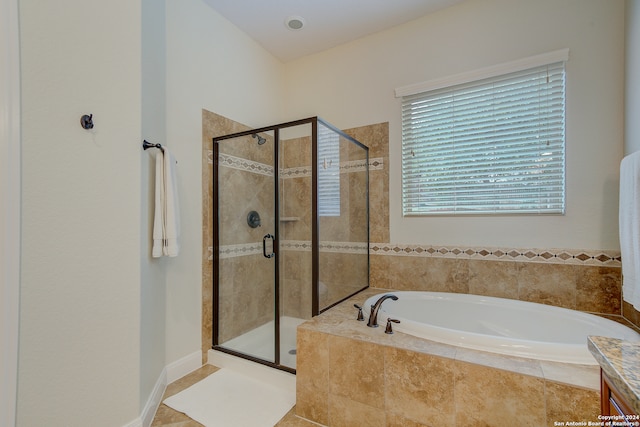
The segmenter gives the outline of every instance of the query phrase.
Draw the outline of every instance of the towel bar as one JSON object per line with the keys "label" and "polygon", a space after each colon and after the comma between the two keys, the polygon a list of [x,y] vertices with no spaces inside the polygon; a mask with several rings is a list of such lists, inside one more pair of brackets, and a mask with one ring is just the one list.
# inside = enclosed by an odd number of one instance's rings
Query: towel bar
{"label": "towel bar", "polygon": [[155,144],[144,140],[142,145],[144,150],[146,150],[150,148],[157,148],[164,152],[164,149],[161,144]]}

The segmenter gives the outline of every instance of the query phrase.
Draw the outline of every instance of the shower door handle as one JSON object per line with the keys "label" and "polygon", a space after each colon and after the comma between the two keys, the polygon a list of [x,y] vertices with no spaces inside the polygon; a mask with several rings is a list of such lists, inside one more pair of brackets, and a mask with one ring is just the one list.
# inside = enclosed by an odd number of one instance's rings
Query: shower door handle
{"label": "shower door handle", "polygon": [[263,254],[265,258],[271,258],[275,256],[274,252],[267,254],[266,243],[267,239],[271,239],[272,243],[272,247],[275,247],[275,236],[274,236],[270,234],[266,234],[263,238]]}

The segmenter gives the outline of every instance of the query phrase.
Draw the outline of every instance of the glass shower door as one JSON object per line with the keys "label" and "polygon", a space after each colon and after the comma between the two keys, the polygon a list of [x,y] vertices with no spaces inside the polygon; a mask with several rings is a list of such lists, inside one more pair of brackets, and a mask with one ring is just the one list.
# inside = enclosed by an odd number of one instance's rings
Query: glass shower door
{"label": "glass shower door", "polygon": [[279,215],[278,222],[279,230],[278,315],[279,329],[278,340],[280,364],[291,369],[296,368],[296,327],[313,316],[313,238],[312,234],[315,218],[312,206],[313,195],[312,158],[313,149],[312,124],[308,121],[301,124],[293,124],[281,127],[278,132],[278,209]]}
{"label": "glass shower door", "polygon": [[218,311],[214,321],[217,340],[213,345],[263,361],[275,363],[277,359],[275,343],[277,279],[276,258],[276,211],[275,190],[276,164],[274,154],[274,132],[266,132],[245,135],[219,141],[214,144],[214,173],[217,184],[214,209],[218,212],[217,229],[214,238],[214,250],[218,259],[218,270],[213,279],[218,281],[214,298],[214,309]]}
{"label": "glass shower door", "polygon": [[296,329],[298,325],[368,286],[368,159],[367,148],[352,138],[315,117],[258,129],[235,133],[213,138],[214,148],[213,273],[213,348],[293,372],[296,367]]}

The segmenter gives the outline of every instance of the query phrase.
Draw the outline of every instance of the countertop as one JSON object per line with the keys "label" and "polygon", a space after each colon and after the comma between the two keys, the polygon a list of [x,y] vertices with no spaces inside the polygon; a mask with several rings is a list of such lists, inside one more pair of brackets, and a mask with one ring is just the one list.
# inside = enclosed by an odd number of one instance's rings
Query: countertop
{"label": "countertop", "polygon": [[594,336],[588,337],[588,348],[600,365],[605,374],[606,374],[620,393],[622,397],[635,412],[636,414],[640,414],[640,342],[631,342],[613,338]]}

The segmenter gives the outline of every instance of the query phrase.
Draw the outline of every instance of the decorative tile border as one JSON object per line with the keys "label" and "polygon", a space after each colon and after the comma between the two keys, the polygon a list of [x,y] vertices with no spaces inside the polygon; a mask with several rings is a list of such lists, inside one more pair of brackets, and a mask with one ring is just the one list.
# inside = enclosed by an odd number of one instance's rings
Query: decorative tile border
{"label": "decorative tile border", "polygon": [[[320,252],[325,252],[357,254],[367,254],[367,244],[363,242],[344,242],[324,241],[320,243]],[[283,250],[298,251],[311,251],[312,248],[311,241],[306,241],[286,240],[281,243],[281,247]]]}
{"label": "decorative tile border", "polygon": [[[220,165],[240,170],[266,175],[273,176],[273,167],[267,164],[256,162],[230,155],[224,154],[220,154]],[[311,166],[303,166],[299,167],[280,169],[280,175],[283,179],[305,177],[311,176]],[[340,173],[347,173],[364,171],[364,160],[354,160],[341,163],[340,168]],[[374,158],[369,160],[369,170],[384,170],[384,165],[383,158]],[[208,163],[213,165],[213,150],[208,150],[207,155]]]}
{"label": "decorative tile border", "polygon": [[[258,243],[252,243],[229,245],[225,245],[221,246],[220,253],[220,258],[222,259],[231,258],[250,255],[261,254],[263,249],[261,241]],[[213,259],[213,248],[210,246],[211,260]]]}
{"label": "decorative tile border", "polygon": [[425,245],[411,245],[380,243],[370,243],[371,255],[380,255],[468,259],[541,263],[585,265],[619,267],[621,266],[621,257],[620,252],[612,251],[594,251],[563,249],[528,249],[494,248],[449,247]]}
{"label": "decorative tile border", "polygon": [[384,164],[383,159],[384,158],[380,157],[379,158],[375,158],[369,159],[369,169],[370,171],[375,170],[384,170]]}
{"label": "decorative tile border", "polygon": [[306,240],[302,241],[298,240],[286,240],[281,242],[281,248],[285,250],[293,251],[306,252],[310,252],[312,249],[312,245],[310,240]]}
{"label": "decorative tile border", "polygon": [[310,177],[312,173],[311,166],[301,166],[299,167],[285,168],[280,171],[280,177],[284,179]]}
{"label": "decorative tile border", "polygon": [[[371,243],[369,247],[371,255],[447,258],[452,259],[468,259],[481,260],[562,264],[621,267],[621,257],[620,252],[612,251],[595,251],[556,249],[525,249],[491,248],[449,247],[423,245],[411,245],[376,243]],[[262,253],[262,243],[248,243],[246,244],[229,245],[221,246],[220,259],[260,254]],[[366,253],[366,244],[359,242],[333,242],[327,241],[322,243],[320,248],[321,252],[361,254]],[[282,249],[293,251],[311,251],[311,241],[286,240],[282,242]],[[209,255],[208,259],[213,260],[213,247],[208,247]]]}
{"label": "decorative tile border", "polygon": [[[252,243],[229,245],[222,245],[220,251],[220,259],[225,259],[243,256],[256,255],[262,254],[262,242],[258,243]],[[351,254],[367,254],[367,244],[360,242],[334,242],[326,241],[321,243],[320,247],[320,251],[325,253],[329,252]],[[281,242],[281,250],[309,252],[312,250],[311,241],[285,240]],[[208,248],[209,255],[208,259],[213,261],[213,249],[210,245]]]}
{"label": "decorative tile border", "polygon": [[367,254],[367,243],[363,242],[335,242],[325,241],[320,243],[320,252],[344,253],[353,254]]}
{"label": "decorative tile border", "polygon": [[250,172],[262,175],[273,176],[274,174],[274,168],[269,165],[229,155],[224,154],[220,154],[219,163],[222,166],[230,167],[231,168]]}
{"label": "decorative tile border", "polygon": [[[281,170],[280,174],[282,178],[289,178],[310,177],[312,172],[311,166],[304,166],[302,167],[288,168]],[[341,174],[344,173],[361,172],[365,170],[365,160],[354,160],[352,161],[341,162],[339,169]],[[383,158],[369,159],[369,170],[383,170],[384,168]]]}

